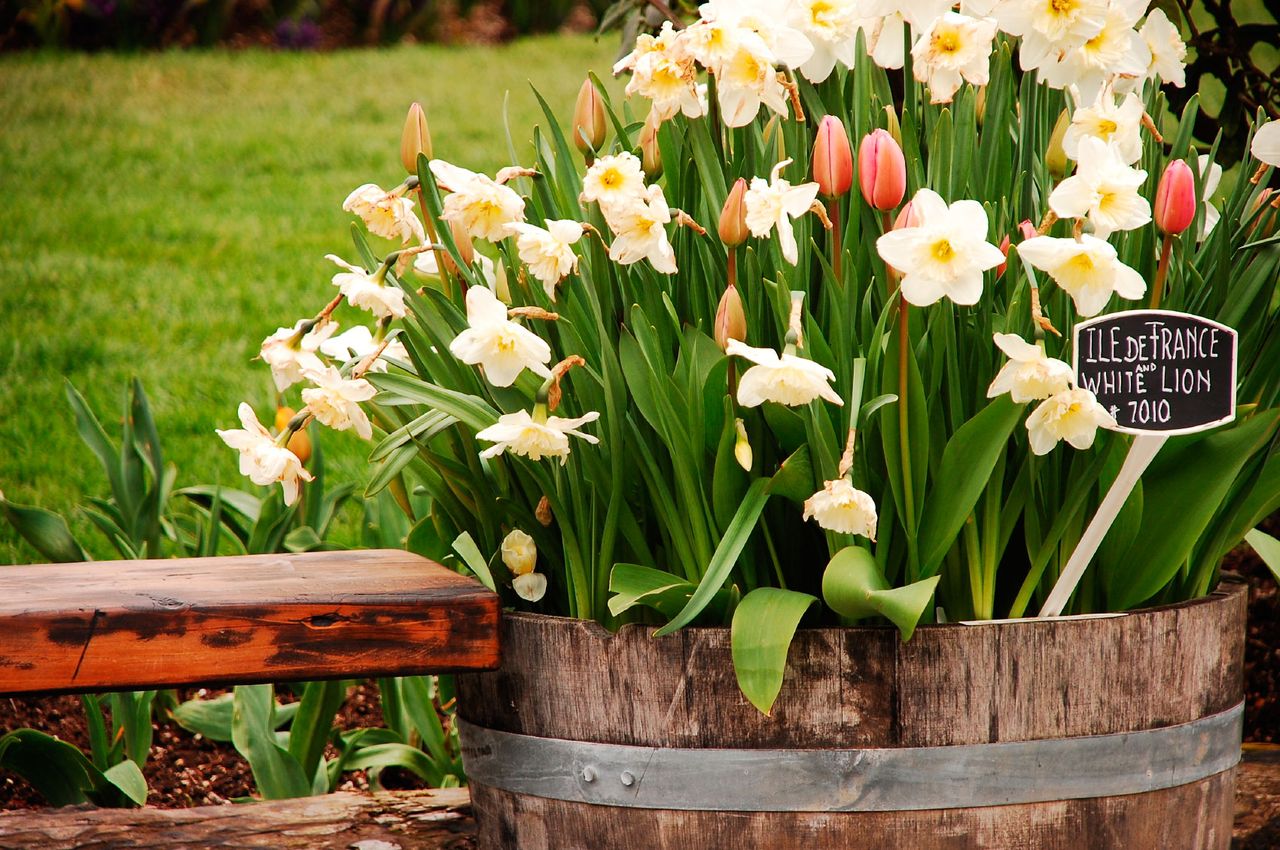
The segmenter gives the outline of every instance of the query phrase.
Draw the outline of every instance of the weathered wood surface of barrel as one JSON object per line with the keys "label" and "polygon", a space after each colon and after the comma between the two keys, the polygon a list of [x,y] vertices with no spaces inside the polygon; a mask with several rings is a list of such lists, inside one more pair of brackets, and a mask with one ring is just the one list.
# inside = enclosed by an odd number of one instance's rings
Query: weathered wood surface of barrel
{"label": "weathered wood surface of barrel", "polygon": [[[790,654],[786,680],[771,717],[762,716],[739,694],[731,668],[728,630],[692,629],[655,641],[641,628],[627,627],[614,637],[595,624],[524,615],[503,618],[504,663],[500,671],[459,677],[459,713],[467,725],[519,736],[659,748],[800,749],[896,749],[1036,742],[1165,730],[1231,712],[1241,701],[1246,592],[1241,585],[1226,585],[1205,600],[1106,618],[924,627],[905,645],[890,628],[800,631]],[[992,806],[861,812],[699,811],[592,804],[506,790],[473,777],[472,794],[482,850],[652,850],[669,847],[918,850],[937,848],[1189,850],[1230,846],[1235,771],[1228,765],[1193,782],[1136,793]],[[565,765],[541,765],[530,770],[561,770]]]}

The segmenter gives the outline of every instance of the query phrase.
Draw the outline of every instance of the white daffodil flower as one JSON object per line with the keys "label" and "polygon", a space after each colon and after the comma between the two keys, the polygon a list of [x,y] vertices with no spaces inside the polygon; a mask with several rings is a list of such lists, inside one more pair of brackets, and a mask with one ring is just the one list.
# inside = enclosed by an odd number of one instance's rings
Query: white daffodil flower
{"label": "white daffodil flower", "polygon": [[[375,339],[370,329],[362,325],[357,325],[342,333],[334,336],[322,343],[319,350],[324,354],[344,362],[364,358],[372,355],[382,344]],[[387,345],[380,356],[368,369],[373,372],[384,372],[388,369],[384,357],[408,362],[409,356],[406,347],[397,339],[393,339]]]}
{"label": "white daffodil flower", "polygon": [[936,193],[928,189],[920,189],[912,199],[912,212],[920,221],[919,225],[893,230],[880,236],[876,244],[880,257],[903,275],[901,287],[903,297],[914,306],[929,306],[945,296],[960,305],[973,305],[981,298],[984,271],[997,267],[1006,260],[997,246],[986,241],[988,222],[984,208],[974,200],[961,200],[949,205]]}
{"label": "white daffodil flower", "polygon": [[975,85],[985,85],[989,80],[990,56],[996,31],[996,22],[988,18],[975,19],[952,12],[947,12],[935,19],[920,37],[912,49],[914,76],[928,86],[932,104],[951,102],[963,79]]}
{"label": "white daffodil flower", "polygon": [[820,186],[814,181],[793,186],[785,179],[780,177],[781,171],[793,161],[786,158],[774,166],[767,181],[759,177],[753,177],[744,195],[745,221],[752,234],[757,237],[767,237],[772,229],[777,228],[780,249],[785,260],[794,266],[798,261],[798,248],[791,221],[807,212],[816,199]]}
{"label": "white daffodil flower", "polygon": [[535,570],[537,554],[536,546],[531,536],[519,529],[513,529],[504,539],[501,545],[501,556],[504,563],[513,576],[527,575]]}
{"label": "white daffodil flower", "polygon": [[1280,120],[1273,120],[1264,124],[1256,131],[1251,144],[1251,154],[1262,163],[1275,167],[1280,167]]}
{"label": "white daffodil flower", "polygon": [[857,32],[864,19],[857,0],[798,0],[788,5],[788,23],[807,37],[813,48],[812,56],[796,69],[812,82],[821,82],[829,77],[837,62],[851,68],[855,59],[854,51]]}
{"label": "white daffodil flower", "polygon": [[547,578],[544,574],[536,573],[530,573],[513,577],[512,588],[519,597],[530,602],[537,602],[545,595],[547,588]]}
{"label": "white daffodil flower", "polygon": [[[756,36],[763,44],[771,64],[799,68],[811,58],[814,48],[806,34],[788,23],[788,12],[793,0],[710,0],[699,6],[699,16],[704,21],[710,22],[737,29],[737,39],[749,34]],[[720,70],[715,66],[709,66],[718,74]]]}
{"label": "white daffodil flower", "polygon": [[498,243],[508,235],[508,225],[524,220],[524,200],[512,189],[482,174],[478,174],[441,160],[431,160],[430,165],[432,174],[440,184],[450,190],[444,199],[441,219],[455,221],[472,237]]}
{"label": "white daffodil flower", "polygon": [[480,452],[481,458],[491,458],[508,451],[512,453],[536,461],[546,457],[560,457],[562,466],[566,462],[570,449],[568,435],[572,434],[594,444],[599,442],[598,437],[576,430],[585,424],[597,420],[601,414],[593,411],[576,418],[546,417],[544,421],[535,420],[526,409],[500,416],[497,423],[476,433],[477,438],[496,444]]}
{"label": "white daffodil flower", "polygon": [[315,327],[306,334],[301,334],[301,327],[310,320],[303,319],[298,321],[293,328],[282,327],[262,341],[259,356],[270,368],[277,391],[282,392],[294,384],[303,381],[307,371],[321,369],[325,366],[316,353],[317,349],[323,351],[325,342],[337,328],[336,323],[328,322]]}
{"label": "white daffodil flower", "polygon": [[652,112],[650,119],[658,122],[667,120],[681,113],[690,118],[701,117],[705,112],[705,107],[698,94],[697,69],[692,55],[683,50],[653,50],[642,55],[631,68],[632,76],[625,89],[627,96],[638,95],[650,100]]}
{"label": "white daffodil flower", "polygon": [[1054,188],[1049,198],[1050,208],[1059,216],[1065,218],[1087,218],[1092,225],[1094,235],[1104,240],[1111,232],[1136,229],[1151,221],[1151,206],[1138,190],[1147,177],[1145,170],[1135,169],[1126,164],[1116,147],[1094,137],[1083,137],[1079,143],[1077,172]]}
{"label": "white daffodil flower", "polygon": [[524,368],[542,377],[549,377],[550,346],[533,332],[508,318],[507,307],[486,287],[473,286],[467,290],[466,300],[468,328],[460,333],[450,344],[450,351],[464,363],[482,366],[487,380],[496,387],[510,387]]}
{"label": "white daffodil flower", "polygon": [[875,502],[869,494],[855,488],[849,480],[842,478],[826,481],[823,488],[804,502],[804,520],[815,519],[820,527],[832,532],[861,535],[875,542],[878,519]]}
{"label": "white daffodil flower", "polygon": [[349,379],[343,377],[336,367],[329,366],[321,370],[309,372],[307,377],[315,386],[303,389],[301,394],[304,404],[320,423],[336,430],[354,429],[360,438],[367,440],[372,438],[372,427],[369,419],[359,403],[374,398],[377,390],[364,378]]}
{"label": "white daffodil flower", "polygon": [[687,30],[676,30],[670,20],[663,22],[659,34],[655,36],[647,33],[642,33],[637,37],[632,51],[614,64],[611,71],[615,76],[625,71],[631,71],[644,59],[655,54],[667,54],[683,60],[688,53],[688,46]]}
{"label": "white daffodil flower", "polygon": [[1162,9],[1154,8],[1148,15],[1139,32],[1149,51],[1150,61],[1147,72],[1147,79],[1159,79],[1170,83],[1179,88],[1185,87],[1185,63],[1187,48],[1177,27],[1171,23]]}
{"label": "white daffodil flower", "polygon": [[660,185],[654,184],[641,196],[603,208],[608,223],[615,236],[609,251],[610,259],[623,265],[629,265],[647,258],[655,270],[664,274],[675,274],[677,269],[674,251],[668,239],[665,227],[671,220],[671,211],[667,204]]}
{"label": "white daffodil flower", "polygon": [[546,229],[525,223],[514,224],[510,228],[517,237],[517,249],[521,260],[528,265],[530,273],[541,282],[549,299],[554,301],[556,297],[556,285],[563,278],[577,269],[579,259],[571,247],[580,240],[584,232],[582,225],[574,220],[551,220],[546,222]]}
{"label": "white daffodil flower", "polygon": [[292,505],[299,497],[302,481],[312,481],[313,477],[303,466],[301,460],[290,450],[277,444],[276,440],[259,422],[252,408],[246,403],[241,403],[237,409],[242,429],[216,430],[220,438],[230,447],[240,452],[239,471],[256,484],[265,486],[278,482],[282,485],[285,505]]}
{"label": "white daffodil flower", "polygon": [[1198,170],[1204,181],[1202,196],[1202,201],[1205,207],[1205,216],[1196,241],[1204,241],[1213,230],[1220,219],[1220,213],[1211,200],[1218,188],[1223,175],[1223,170],[1221,166],[1210,160],[1208,155],[1199,155],[1198,160]]}
{"label": "white daffodil flower", "polygon": [[1077,449],[1083,450],[1092,447],[1098,427],[1112,428],[1116,426],[1116,419],[1100,405],[1092,392],[1081,387],[1060,392],[1042,402],[1026,421],[1031,449],[1035,455],[1044,455],[1050,452],[1060,440],[1065,440]]}
{"label": "white daffodil flower", "polygon": [[580,198],[583,202],[597,202],[607,216],[609,210],[625,207],[635,200],[645,198],[646,190],[642,161],[628,151],[620,154],[598,157],[588,169],[583,179],[583,187]]}
{"label": "white daffodil flower", "polygon": [[738,340],[730,338],[725,351],[730,356],[740,356],[754,363],[739,379],[737,399],[743,407],[755,407],[767,401],[790,406],[801,406],[821,398],[841,406],[844,402],[830,385],[835,376],[829,369],[811,360],[786,352],[780,355],[771,349],[750,347]]}
{"label": "white daffodil flower", "polygon": [[780,80],[772,55],[762,39],[751,31],[743,31],[736,37],[734,53],[716,69],[717,93],[723,121],[728,127],[742,127],[752,122],[756,117],[762,104],[781,116],[788,115],[788,94]]}
{"label": "white daffodil flower", "polygon": [[343,203],[342,209],[360,217],[370,232],[383,238],[400,240],[403,245],[415,239],[419,244],[426,240],[422,223],[414,213],[414,203],[407,198],[387,192],[375,184],[364,184],[352,191]]}
{"label": "white daffodil flower", "polygon": [[1079,145],[1083,138],[1092,137],[1113,145],[1122,162],[1131,165],[1141,159],[1142,153],[1141,124],[1145,109],[1141,99],[1130,91],[1118,104],[1109,92],[1103,91],[1092,105],[1075,109],[1072,115],[1072,120],[1063,137],[1063,150],[1071,160],[1079,160]]}
{"label": "white daffodil flower", "polygon": [[1018,244],[1016,250],[1025,262],[1048,273],[1062,289],[1071,296],[1080,315],[1084,317],[1094,316],[1105,308],[1113,294],[1132,300],[1143,298],[1146,292],[1146,282],[1138,272],[1119,261],[1115,248],[1105,241],[1089,235],[1082,235],[1080,239],[1038,236]]}
{"label": "white daffodil flower", "polygon": [[1097,98],[1108,78],[1144,79],[1151,61],[1151,54],[1146,42],[1134,27],[1145,11],[1150,0],[1111,0],[1107,6],[1103,26],[1099,32],[1083,43],[1042,64],[1039,71],[1041,79],[1051,87],[1061,89],[1072,86],[1078,89],[1084,102],[1091,102]]}
{"label": "white daffodil flower", "polygon": [[1105,25],[1108,0],[1019,0],[997,4],[993,11],[1002,31],[1023,38],[1018,52],[1020,65],[1024,71],[1033,70],[1051,62],[1058,56],[1084,43],[1099,34]]}
{"label": "white daffodil flower", "polygon": [[1047,357],[1041,347],[1027,342],[1017,335],[1009,333],[995,333],[994,338],[995,345],[1008,356],[1009,360],[1001,369],[986,392],[989,399],[1009,392],[1012,401],[1019,404],[1047,398],[1070,388],[1074,375],[1071,366],[1063,361]]}
{"label": "white daffodil flower", "polygon": [[332,283],[337,286],[352,306],[370,311],[376,318],[403,318],[407,313],[403,291],[394,286],[387,285],[384,279],[377,278],[358,266],[351,264],[331,253],[324,257],[347,271],[333,275]]}

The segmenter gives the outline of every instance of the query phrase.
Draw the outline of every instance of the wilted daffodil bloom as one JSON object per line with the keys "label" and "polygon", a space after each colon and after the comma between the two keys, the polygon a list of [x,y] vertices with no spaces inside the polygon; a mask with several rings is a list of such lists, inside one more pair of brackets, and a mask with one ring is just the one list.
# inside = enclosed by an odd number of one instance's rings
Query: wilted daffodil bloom
{"label": "wilted daffodil bloom", "polygon": [[975,19],[952,12],[947,12],[934,20],[912,49],[913,66],[916,79],[928,85],[932,104],[951,102],[963,80],[975,85],[985,85],[989,80],[991,51],[997,23],[989,18]]}
{"label": "wilted daffodil bloom", "polygon": [[524,220],[524,200],[512,189],[488,177],[437,159],[430,162],[431,172],[438,182],[450,192],[444,198],[441,218],[461,225],[471,237],[497,242],[508,236],[508,225]]}
{"label": "wilted daffodil bloom", "polygon": [[531,331],[508,318],[507,307],[486,287],[474,286],[468,289],[466,297],[468,328],[460,333],[450,344],[450,351],[464,363],[482,366],[487,380],[496,387],[509,387],[525,367],[544,378],[551,375],[547,365],[550,361],[552,351],[547,343]]}
{"label": "wilted daffodil bloom", "polygon": [[404,293],[398,287],[386,285],[385,278],[387,269],[385,265],[372,274],[329,253],[325,258],[348,271],[333,275],[332,281],[352,306],[370,311],[376,318],[403,318],[407,311],[404,300]]}
{"label": "wilted daffodil bloom", "polygon": [[1126,165],[1116,147],[1097,138],[1085,137],[1079,141],[1078,168],[1076,173],[1059,184],[1050,194],[1049,204],[1054,213],[1063,218],[1086,218],[1092,223],[1094,235],[1104,240],[1113,231],[1132,230],[1151,222],[1151,207],[1138,190],[1146,178],[1146,172]]}
{"label": "wilted daffodil bloom", "polygon": [[294,384],[304,380],[306,371],[322,369],[324,365],[316,353],[317,349],[323,351],[325,342],[337,328],[336,323],[326,322],[317,326],[310,320],[304,319],[298,321],[293,328],[279,328],[275,333],[263,340],[260,351],[260,357],[270,368],[277,391],[282,392]]}
{"label": "wilted daffodil bloom", "polygon": [[501,556],[504,564],[514,577],[531,573],[535,569],[537,554],[536,547],[532,537],[520,529],[513,529],[504,539],[501,545]]}
{"label": "wilted daffodil bloom", "polygon": [[360,438],[368,440],[372,435],[372,424],[358,402],[371,400],[377,392],[370,383],[362,378],[349,379],[343,377],[335,367],[329,366],[324,369],[307,373],[307,378],[316,385],[302,390],[302,399],[307,408],[320,423],[336,430],[354,429]]}
{"label": "wilted daffodil bloom", "polygon": [[671,211],[666,202],[661,185],[653,184],[643,194],[604,208],[606,218],[615,236],[609,252],[610,259],[623,265],[629,265],[647,258],[658,273],[675,274],[677,269],[674,251],[668,239],[665,227],[671,220]]}
{"label": "wilted daffodil bloom", "polygon": [[743,407],[754,407],[768,401],[790,406],[805,405],[819,397],[838,405],[843,405],[843,401],[830,385],[835,376],[830,370],[820,364],[797,355],[791,351],[785,351],[780,355],[771,349],[750,347],[731,337],[727,340],[726,353],[731,356],[740,356],[754,363],[739,379],[737,399]]}
{"label": "wilted daffodil bloom", "polygon": [[[342,333],[331,337],[320,345],[320,352],[345,362],[354,359],[362,359],[375,353],[382,344],[374,338],[369,328],[362,325],[357,325]],[[386,357],[408,362],[409,356],[406,347],[397,339],[392,339],[377,360],[369,366],[368,371],[377,372],[385,372],[387,368]]]}
{"label": "wilted daffodil bloom", "polygon": [[982,272],[1000,266],[1005,257],[997,246],[986,241],[988,223],[985,211],[977,201],[961,200],[949,205],[936,193],[926,188],[918,191],[912,201],[912,213],[920,224],[891,231],[880,236],[876,243],[879,254],[887,263],[902,274],[902,295],[911,305],[927,306],[946,296],[959,305],[977,304],[982,292]]}
{"label": "wilted daffodil bloom", "polygon": [[598,157],[588,169],[583,179],[581,200],[585,202],[597,202],[607,216],[610,209],[624,207],[634,200],[644,197],[646,189],[642,161],[632,154],[624,152],[620,154]]}
{"label": "wilted daffodil bloom", "polygon": [[1051,451],[1060,440],[1065,440],[1075,448],[1083,450],[1092,447],[1098,427],[1116,427],[1115,418],[1101,406],[1092,392],[1081,387],[1062,391],[1043,401],[1027,419],[1030,447],[1035,455],[1044,455]]}
{"label": "wilted daffodil bloom", "polygon": [[1142,298],[1146,291],[1146,282],[1138,272],[1119,261],[1115,248],[1103,240],[1083,234],[1080,239],[1040,236],[1024,241],[1017,246],[1018,255],[1030,265],[1047,272],[1073,299],[1077,310],[1084,318],[1094,316],[1104,309],[1113,294],[1132,300]]}
{"label": "wilted daffodil bloom", "polygon": [[1074,377],[1071,366],[1060,360],[1048,358],[1041,347],[1027,342],[1017,335],[1009,333],[995,333],[994,342],[1009,358],[988,388],[987,397],[993,398],[1004,393],[1009,393],[1012,401],[1019,404],[1047,398],[1068,389]]}
{"label": "wilted daffodil bloom", "polygon": [[847,478],[825,481],[823,489],[813,494],[804,504],[804,520],[815,519],[821,528],[839,533],[862,535],[875,542],[878,518],[875,502],[869,494],[855,488]]}
{"label": "wilted daffodil bloom", "polygon": [[518,223],[510,226],[511,231],[517,236],[517,247],[520,259],[528,265],[530,273],[542,283],[549,299],[555,301],[556,285],[562,278],[577,269],[578,257],[571,248],[582,236],[584,232],[581,223],[571,220],[551,220],[546,222],[546,229],[527,223]]}
{"label": "wilted daffodil bloom", "polygon": [[314,478],[303,466],[300,459],[276,440],[259,422],[252,408],[246,403],[241,403],[237,409],[242,429],[216,430],[220,438],[230,447],[240,452],[239,471],[254,483],[263,486],[278,482],[282,485],[285,505],[292,505],[300,495],[301,481],[310,481]]}
{"label": "wilted daffodil bloom", "polygon": [[746,226],[755,237],[766,237],[772,229],[777,228],[780,249],[785,260],[794,266],[798,261],[798,248],[791,221],[807,212],[817,198],[819,184],[815,182],[804,183],[793,187],[787,180],[780,177],[780,171],[793,161],[787,158],[774,166],[767,181],[759,177],[753,177],[744,196]]}
{"label": "wilted daffodil bloom", "polygon": [[397,239],[403,244],[415,240],[420,243],[425,241],[423,225],[413,211],[414,205],[412,201],[400,195],[398,191],[389,193],[372,183],[363,185],[352,191],[343,203],[342,209],[360,217],[369,231],[375,235],[389,239]]}
{"label": "wilted daffodil bloom", "polygon": [[585,424],[597,420],[601,414],[593,411],[576,418],[565,418],[546,415],[546,405],[536,404],[533,416],[526,409],[500,416],[497,423],[478,432],[476,438],[496,444],[480,452],[480,457],[489,459],[506,451],[536,461],[546,457],[560,457],[562,466],[566,462],[570,449],[568,435],[572,434],[594,444],[599,442],[598,437],[575,430]]}

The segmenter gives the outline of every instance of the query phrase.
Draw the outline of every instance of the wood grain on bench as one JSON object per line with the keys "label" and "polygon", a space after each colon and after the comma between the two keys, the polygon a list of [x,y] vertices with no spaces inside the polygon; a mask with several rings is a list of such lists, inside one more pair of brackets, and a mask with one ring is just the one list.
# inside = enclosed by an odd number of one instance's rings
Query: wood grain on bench
{"label": "wood grain on bench", "polygon": [[296,554],[0,567],[0,694],[114,691],[198,684],[273,682],[493,669],[498,663],[499,598],[474,581],[419,556],[395,549]]}

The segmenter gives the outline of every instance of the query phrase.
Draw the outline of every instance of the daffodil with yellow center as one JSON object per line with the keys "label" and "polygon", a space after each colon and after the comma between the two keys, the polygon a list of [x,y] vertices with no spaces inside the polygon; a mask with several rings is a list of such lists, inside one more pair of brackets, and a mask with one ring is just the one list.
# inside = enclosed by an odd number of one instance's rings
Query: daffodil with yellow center
{"label": "daffodil with yellow center", "polygon": [[1018,255],[1029,265],[1047,272],[1061,288],[1071,296],[1079,313],[1086,318],[1095,315],[1104,309],[1114,294],[1129,299],[1140,299],[1146,294],[1146,282],[1138,272],[1119,261],[1115,248],[1105,241],[1086,234],[1079,239],[1038,236],[1023,242],[1017,246]]}
{"label": "daffodil with yellow center", "polygon": [[551,374],[547,366],[551,357],[550,346],[535,334],[508,318],[507,307],[485,286],[471,286],[466,295],[467,316],[469,327],[458,335],[450,345],[450,351],[464,363],[482,366],[487,380],[496,387],[509,387],[525,368],[545,378]]}
{"label": "daffodil with yellow center", "polygon": [[1028,418],[1026,424],[1031,449],[1035,455],[1046,455],[1063,439],[1079,450],[1090,449],[1095,439],[1098,427],[1113,428],[1116,424],[1115,418],[1101,406],[1092,392],[1082,388],[1064,390],[1043,401]]}
{"label": "daffodil with yellow center", "polygon": [[1138,191],[1146,177],[1147,172],[1127,166],[1115,144],[1109,144],[1096,137],[1087,136],[1080,140],[1077,172],[1059,184],[1049,196],[1049,207],[1061,218],[1087,218],[1092,225],[1094,234],[1101,239],[1118,230],[1133,230],[1151,221],[1151,205]]}
{"label": "daffodil with yellow center", "polygon": [[588,169],[583,179],[581,198],[582,202],[597,202],[607,217],[612,209],[619,209],[644,196],[646,190],[642,162],[632,154],[625,152],[614,155],[598,157]]}
{"label": "daffodil with yellow center", "polygon": [[912,49],[914,72],[917,80],[927,84],[933,104],[950,102],[964,80],[976,85],[985,85],[989,79],[989,61],[996,30],[996,23],[990,19],[976,19],[948,11],[934,20]]}

